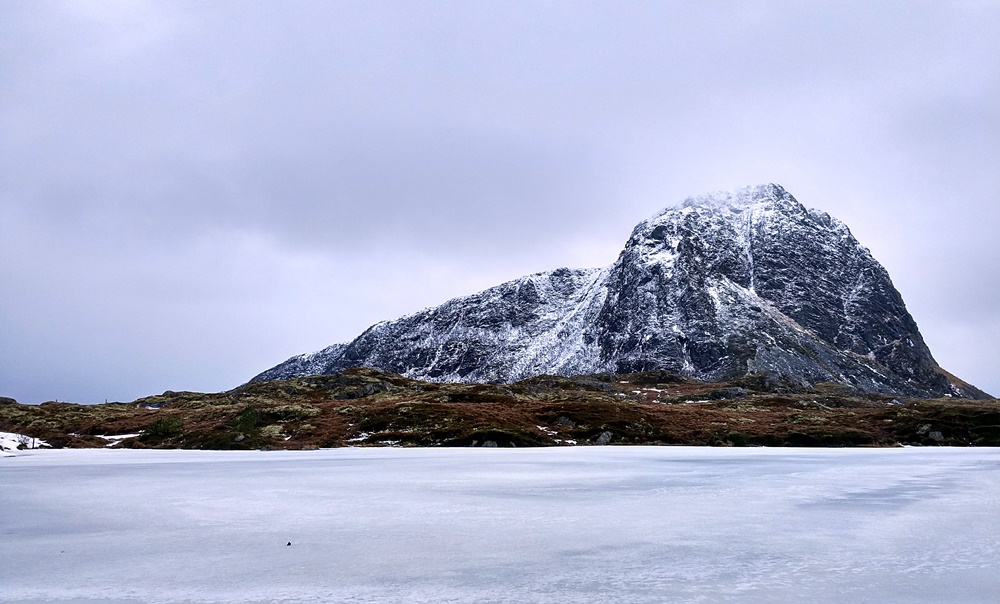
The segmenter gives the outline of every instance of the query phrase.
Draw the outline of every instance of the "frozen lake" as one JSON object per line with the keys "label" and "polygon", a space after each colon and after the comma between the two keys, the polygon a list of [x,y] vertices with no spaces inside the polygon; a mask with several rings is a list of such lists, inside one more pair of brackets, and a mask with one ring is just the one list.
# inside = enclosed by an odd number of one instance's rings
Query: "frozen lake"
{"label": "frozen lake", "polygon": [[355,449],[291,452],[239,452],[76,450],[27,452],[0,460],[0,602],[712,602],[1000,602],[1000,449],[740,449],[669,447],[582,447],[538,449]]}

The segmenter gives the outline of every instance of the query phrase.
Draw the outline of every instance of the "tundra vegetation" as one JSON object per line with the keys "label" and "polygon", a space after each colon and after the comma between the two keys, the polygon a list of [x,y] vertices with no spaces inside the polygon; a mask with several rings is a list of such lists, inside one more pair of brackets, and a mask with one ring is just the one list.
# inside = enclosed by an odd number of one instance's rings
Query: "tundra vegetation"
{"label": "tundra vegetation", "polygon": [[300,449],[349,446],[486,446],[509,447],[643,444],[737,446],[897,446],[901,445],[1000,446],[1000,400],[902,398],[858,392],[837,384],[796,385],[771,375],[753,375],[723,383],[705,382],[661,371],[620,375],[538,376],[511,384],[461,384],[424,382],[373,369],[355,368],[341,373],[248,384],[224,393],[168,392],[127,403],[87,405],[52,402],[25,406],[7,398],[0,402],[0,429],[42,439],[55,447],[175,448],[190,449]]}

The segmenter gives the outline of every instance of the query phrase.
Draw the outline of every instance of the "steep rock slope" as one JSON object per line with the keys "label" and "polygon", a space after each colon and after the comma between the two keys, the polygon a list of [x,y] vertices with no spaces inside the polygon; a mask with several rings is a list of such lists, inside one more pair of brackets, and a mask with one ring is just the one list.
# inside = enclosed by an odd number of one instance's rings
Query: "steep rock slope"
{"label": "steep rock slope", "polygon": [[690,198],[637,225],[616,262],[604,269],[575,270],[563,269],[531,275],[391,321],[376,324],[352,341],[291,359],[255,377],[254,382],[336,372],[355,366],[375,367],[419,379],[450,382],[511,382],[537,374],[626,373],[664,368],[705,380],[723,380],[754,372],[774,373],[798,383],[837,382],[866,391],[919,396],[986,396],[938,367],[886,271],[839,221],[822,212],[805,208],[780,186],[768,184]]}

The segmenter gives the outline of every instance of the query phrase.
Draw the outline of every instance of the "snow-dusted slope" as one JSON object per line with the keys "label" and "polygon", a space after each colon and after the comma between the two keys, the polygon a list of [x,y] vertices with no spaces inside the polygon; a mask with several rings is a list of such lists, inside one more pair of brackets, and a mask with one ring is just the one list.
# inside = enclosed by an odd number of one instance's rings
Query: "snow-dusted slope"
{"label": "snow-dusted slope", "polygon": [[393,321],[376,324],[351,342],[293,358],[253,378],[260,381],[339,371],[354,366],[368,366],[435,381],[507,382],[542,373],[566,375],[607,371],[621,373],[664,368],[704,379],[719,380],[760,371],[778,373],[799,382],[836,381],[869,391],[927,396],[955,395],[978,396],[983,393],[951,378],[938,367],[884,268],[859,244],[844,224],[824,213],[805,208],[780,186],[771,184],[689,198],[678,207],[665,210],[636,227],[617,261],[605,269],[575,270],[563,269],[531,275]]}
{"label": "snow-dusted slope", "polygon": [[559,269],[551,272],[534,274],[392,321],[375,324],[348,345],[338,344],[319,352],[296,357],[253,379],[258,381],[340,371],[353,366],[375,367],[417,378],[439,381],[501,382],[542,373],[577,374],[596,370],[595,359],[600,356],[595,337],[589,334],[606,299],[605,279],[607,271],[598,269],[580,270]]}

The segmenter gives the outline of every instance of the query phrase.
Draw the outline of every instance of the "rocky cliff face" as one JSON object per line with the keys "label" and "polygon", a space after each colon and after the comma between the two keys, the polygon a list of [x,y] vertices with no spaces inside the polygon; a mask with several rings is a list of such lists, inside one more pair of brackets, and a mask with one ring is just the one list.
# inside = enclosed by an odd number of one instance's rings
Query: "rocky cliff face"
{"label": "rocky cliff face", "polygon": [[779,185],[770,184],[690,198],[678,207],[665,210],[636,227],[617,260],[609,268],[581,270],[562,269],[531,275],[395,320],[374,325],[351,342],[293,358],[253,378],[254,382],[336,372],[363,365],[395,372],[413,378],[450,382],[509,382],[540,374],[623,373],[662,369],[716,382],[755,372],[773,373],[797,383],[836,382],[871,392],[918,396],[986,396],[943,371],[936,363],[885,270],[836,218],[804,207]]}

